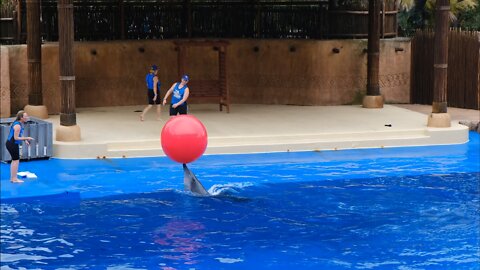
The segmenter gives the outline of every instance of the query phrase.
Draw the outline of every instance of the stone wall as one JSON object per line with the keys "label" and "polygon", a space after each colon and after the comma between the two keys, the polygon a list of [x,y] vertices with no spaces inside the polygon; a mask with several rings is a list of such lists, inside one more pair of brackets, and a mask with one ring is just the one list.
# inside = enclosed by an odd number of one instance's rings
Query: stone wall
{"label": "stone wall", "polygon": [[[365,93],[367,68],[366,40],[231,40],[227,53],[227,79],[232,103],[315,105],[331,105],[350,104],[361,101],[361,96]],[[177,54],[172,41],[141,41],[91,42],[75,42],[76,107],[116,106],[146,104],[146,93],[144,77],[151,63],[160,66],[159,77],[162,83],[162,95],[177,79]],[[408,103],[410,99],[410,41],[405,39],[381,40],[380,86],[387,103]],[[60,109],[60,100],[58,56],[58,43],[42,44],[42,71],[44,104],[48,107],[49,113],[58,113]],[[15,111],[27,104],[26,82],[27,72],[26,45],[8,46],[11,98],[11,110]],[[187,50],[187,71],[192,81],[196,79],[215,79],[218,75],[218,66],[217,52],[210,48],[197,47]]]}
{"label": "stone wall", "polygon": [[0,46],[0,117],[5,118],[10,116],[11,112],[10,85],[10,72],[9,65],[8,48],[4,46]]}

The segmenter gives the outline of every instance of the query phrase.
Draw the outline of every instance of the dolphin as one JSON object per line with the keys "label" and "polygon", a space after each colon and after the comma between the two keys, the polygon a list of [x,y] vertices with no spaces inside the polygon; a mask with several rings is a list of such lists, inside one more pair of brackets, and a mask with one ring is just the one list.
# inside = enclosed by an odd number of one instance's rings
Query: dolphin
{"label": "dolphin", "polygon": [[184,189],[185,191],[189,191],[196,194],[204,196],[210,195],[208,191],[206,190],[202,184],[197,178],[189,169],[186,164],[183,164],[184,176]]}

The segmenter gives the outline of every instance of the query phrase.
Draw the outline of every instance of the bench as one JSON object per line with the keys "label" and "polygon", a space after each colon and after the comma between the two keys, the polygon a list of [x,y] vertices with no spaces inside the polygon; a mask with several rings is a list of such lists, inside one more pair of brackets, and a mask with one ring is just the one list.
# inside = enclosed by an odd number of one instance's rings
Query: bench
{"label": "bench", "polygon": [[224,105],[226,108],[226,112],[230,113],[230,102],[229,93],[227,85],[226,56],[227,47],[230,42],[219,40],[178,40],[174,42],[178,58],[178,76],[180,77],[185,74],[186,66],[186,49],[193,47],[209,47],[218,52],[218,63],[219,73],[218,80],[193,80],[189,82],[190,96],[188,96],[195,100],[202,99],[214,100],[218,101],[220,111],[222,111]]}
{"label": "bench", "polygon": [[222,87],[220,80],[192,80],[188,85],[190,90],[189,99],[191,98],[195,100],[214,100],[218,102],[220,111],[224,111],[223,110],[224,105],[228,114],[230,110],[229,106],[230,104],[229,99],[226,87]]}

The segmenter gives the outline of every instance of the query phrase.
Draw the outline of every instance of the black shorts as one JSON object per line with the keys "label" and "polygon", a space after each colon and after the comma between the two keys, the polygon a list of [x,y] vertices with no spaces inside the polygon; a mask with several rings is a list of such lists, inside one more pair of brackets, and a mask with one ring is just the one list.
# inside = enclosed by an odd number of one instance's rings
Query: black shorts
{"label": "black shorts", "polygon": [[5,144],[7,149],[10,154],[12,158],[12,160],[18,160],[20,159],[19,152],[19,145],[14,142],[10,140],[7,140]]}
{"label": "black shorts", "polygon": [[171,104],[170,107],[170,116],[174,116],[178,114],[182,115],[186,115],[188,111],[188,105],[185,103],[181,105],[176,107],[177,108],[173,108]]}
{"label": "black shorts", "polygon": [[157,104],[155,105],[160,105],[161,103],[161,98],[159,94],[159,92],[157,92],[157,97],[155,101],[153,100],[154,96],[154,91],[151,89],[149,89],[148,92],[148,104],[152,105]]}

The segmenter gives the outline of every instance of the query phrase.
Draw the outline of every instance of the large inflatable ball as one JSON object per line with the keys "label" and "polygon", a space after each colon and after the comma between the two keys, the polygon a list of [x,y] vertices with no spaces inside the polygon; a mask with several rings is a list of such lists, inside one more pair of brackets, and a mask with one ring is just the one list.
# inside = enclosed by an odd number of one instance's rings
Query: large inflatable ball
{"label": "large inflatable ball", "polygon": [[178,115],[169,119],[161,131],[161,143],[163,151],[168,157],[177,162],[184,164],[192,162],[199,158],[204,152],[207,146],[207,134],[206,129],[202,123],[198,119],[191,115]]}

